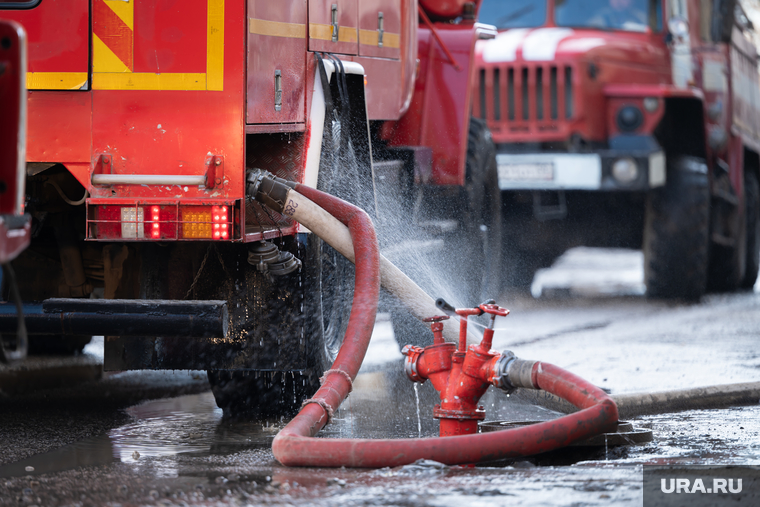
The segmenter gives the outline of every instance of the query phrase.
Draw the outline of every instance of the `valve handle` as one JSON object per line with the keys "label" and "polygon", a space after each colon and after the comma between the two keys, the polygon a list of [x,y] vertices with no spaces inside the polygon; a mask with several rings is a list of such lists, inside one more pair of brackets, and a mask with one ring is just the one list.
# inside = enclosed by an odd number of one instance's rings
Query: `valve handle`
{"label": "valve handle", "polygon": [[456,309],[442,298],[438,298],[435,303],[437,308],[441,310],[446,314],[450,316],[456,316]]}
{"label": "valve handle", "polygon": [[478,307],[484,312],[496,316],[506,316],[511,312],[507,309],[499,306],[495,304],[490,304],[484,303]]}
{"label": "valve handle", "polygon": [[448,320],[450,317],[446,315],[437,315],[439,316],[428,317],[423,319],[423,322],[428,323],[435,323],[440,322],[446,320]]}

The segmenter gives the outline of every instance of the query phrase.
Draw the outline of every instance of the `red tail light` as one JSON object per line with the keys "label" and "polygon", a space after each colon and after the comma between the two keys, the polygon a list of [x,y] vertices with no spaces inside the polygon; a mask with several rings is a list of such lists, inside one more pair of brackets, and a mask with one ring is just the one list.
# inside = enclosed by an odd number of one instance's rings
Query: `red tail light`
{"label": "red tail light", "polygon": [[193,240],[230,240],[233,236],[233,225],[231,207],[226,205],[200,206],[179,206],[175,204],[167,205],[131,206],[96,205],[89,221],[95,225],[91,229],[98,240],[174,240],[178,239]]}
{"label": "red tail light", "polygon": [[170,205],[162,206],[156,205],[145,208],[146,212],[145,237],[153,239],[177,239],[177,215],[176,206]]}

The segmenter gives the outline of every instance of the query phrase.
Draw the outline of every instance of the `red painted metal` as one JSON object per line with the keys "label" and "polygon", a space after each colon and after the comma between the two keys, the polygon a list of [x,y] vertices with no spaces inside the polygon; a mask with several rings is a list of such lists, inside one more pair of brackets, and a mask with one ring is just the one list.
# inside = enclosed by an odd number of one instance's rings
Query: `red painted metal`
{"label": "red painted metal", "polygon": [[[305,117],[306,71],[306,53],[307,7],[304,1],[290,0],[273,3],[248,0],[247,77],[247,123],[251,124],[304,123]],[[279,111],[275,106],[276,98],[275,93],[276,71],[280,71],[281,105]],[[281,24],[288,24],[290,31],[280,28]],[[289,36],[300,32],[304,33],[302,37]],[[272,132],[271,126],[267,131]]]}
{"label": "red painted metal", "polygon": [[4,41],[0,49],[0,105],[2,111],[0,121],[0,265],[9,262],[28,246],[31,237],[29,216],[24,217],[25,162],[26,108],[23,100],[25,89],[24,84],[27,54],[26,49],[26,33],[20,24],[0,19],[0,40]]}
{"label": "red painted metal", "polygon": [[[358,0],[310,0],[308,4],[309,14],[309,51],[315,51],[351,55],[357,55],[359,50],[358,35]],[[334,35],[333,15],[337,23],[338,33]],[[333,6],[337,7],[334,11]]]}
{"label": "red painted metal", "polygon": [[[213,2],[197,1],[196,8],[181,8],[150,0],[138,0],[117,9],[101,0],[93,1],[90,12],[87,2],[66,3],[61,0],[46,0],[33,9],[3,12],[27,25],[32,43],[30,71],[86,74],[86,91],[31,92],[29,96],[29,162],[63,163],[95,199],[123,199],[168,201],[219,200],[236,201],[244,198],[245,134],[306,131],[315,68],[307,49],[330,51],[361,63],[367,71],[367,110],[369,120],[399,120],[409,108],[416,69],[417,42],[417,3],[413,0],[373,0],[360,4],[355,0],[337,1],[338,41],[320,39],[331,22],[332,1],[317,1],[305,2],[275,3],[250,0],[245,4],[223,3],[224,36],[222,57],[213,56],[208,28]],[[443,176],[430,180],[439,184],[455,184],[463,178],[469,100],[464,69],[458,72],[441,59],[441,48],[427,45],[427,57],[433,59],[426,103],[405,116],[420,119],[416,145],[423,143],[434,146],[436,170]],[[204,175],[207,156],[224,157],[224,177],[211,188],[150,185],[92,186],[91,175],[104,171],[100,162],[105,155],[111,159],[109,173],[136,175]],[[455,26],[440,24],[441,37],[460,63],[469,62],[473,41],[471,23]],[[223,89],[182,89],[183,84],[146,84],[150,77],[180,75],[189,88],[201,86],[199,79],[216,62],[222,64]],[[377,33],[378,12],[383,12],[384,47],[358,44],[363,33],[365,43]],[[247,242],[274,233],[293,234],[295,227],[280,224],[280,228],[241,235]],[[275,111],[275,74],[281,72],[282,107]],[[435,103],[444,99],[444,108]],[[88,31],[93,41],[88,47]]]}
{"label": "red painted metal", "polygon": [[2,109],[0,116],[0,184],[0,215],[21,215],[24,211],[25,161],[26,108],[22,98],[25,92],[24,79],[26,52],[25,32],[19,24],[4,20],[0,25],[0,33],[3,43],[0,47],[0,102]]}
{"label": "red painted metal", "polygon": [[76,1],[62,0],[43,0],[34,8],[26,10],[3,10],[2,14],[3,18],[15,20],[25,27],[28,37],[28,72],[78,72],[87,73],[89,69],[89,2],[80,0]]}
{"label": "red painted metal", "polygon": [[[742,199],[743,165],[741,151],[746,148],[760,153],[760,104],[756,100],[757,67],[755,46],[735,27],[730,44],[710,41],[703,32],[712,20],[701,18],[706,13],[697,0],[688,0],[689,35],[679,51],[691,53],[690,59],[680,62],[671,55],[672,49],[661,32],[650,29],[643,33],[609,30],[559,28],[555,26],[550,2],[545,26],[533,29],[504,31],[494,41],[480,41],[476,47],[477,68],[473,78],[473,115],[486,119],[496,144],[539,142],[567,142],[573,137],[601,143],[618,134],[613,115],[623,103],[640,103],[644,97],[660,98],[661,102],[671,98],[690,98],[701,102],[706,114],[712,105],[721,104],[723,113],[713,121],[705,114],[704,128],[706,139],[710,130],[720,128],[729,133],[729,143],[716,150],[708,145],[706,157],[709,166],[715,165],[716,157],[730,162],[730,177],[737,195]],[[652,135],[665,111],[661,108],[653,113],[645,113],[645,122],[635,133]],[[540,38],[555,51],[547,51],[541,58],[527,48],[525,41],[533,38],[533,46]],[[668,10],[663,8],[663,25],[667,25]],[[566,98],[572,98],[572,107],[568,110]],[[551,39],[561,31],[563,35],[557,40]],[[563,93],[565,86],[573,87],[567,94]],[[544,100],[539,104],[539,90]]]}
{"label": "red painted metal", "polygon": [[[206,171],[205,161],[209,154],[221,156],[225,159],[224,180],[212,189],[196,187],[138,186],[89,187],[92,197],[125,197],[139,199],[240,199],[244,196],[243,127],[245,48],[244,32],[232,29],[245,23],[245,5],[226,3],[224,12],[226,29],[224,35],[224,91],[94,90],[93,95],[93,145],[92,150],[94,157],[106,152],[113,155],[112,172],[118,174],[156,174],[203,175]],[[199,12],[185,11],[185,16],[206,20],[205,9]]]}
{"label": "red painted metal", "polygon": [[[472,85],[474,93],[473,102],[473,114],[486,120],[496,143],[565,141],[574,133],[589,141],[604,141],[608,136],[604,102],[609,87],[618,84],[639,98],[644,98],[643,92],[660,92],[660,96],[680,93],[672,84],[667,47],[661,35],[577,29],[558,43],[554,57],[549,60],[527,59],[523,54],[523,45],[516,47],[514,61],[488,61],[484,54],[488,45],[504,44],[502,35],[495,40],[478,42],[475,49],[477,65]],[[589,71],[589,65],[594,65],[595,71]]]}
{"label": "red painted metal", "polygon": [[92,130],[92,94],[88,92],[50,91],[29,91],[28,96],[28,131],[27,162],[58,162],[66,164],[71,172],[70,163],[86,163],[85,171],[80,179],[77,172],[72,171],[82,185],[89,186],[89,169],[91,158]]}
{"label": "red painted metal", "polygon": [[[94,198],[116,198],[139,199],[239,201],[244,195],[244,127],[246,48],[245,42],[246,6],[230,1],[214,14],[224,17],[223,55],[214,54],[207,38],[207,24],[211,3],[202,1],[198,9],[170,8],[145,0],[135,2],[133,28],[129,30],[124,19],[99,0],[93,6],[93,31],[106,39],[103,43],[134,72],[134,82],[125,82],[121,89],[98,89],[81,92],[31,92],[29,96],[29,162],[63,163]],[[6,15],[24,21],[42,39],[32,45],[30,70],[67,72],[78,71],[89,72],[87,39],[89,12],[87,1],[64,6],[57,0],[46,0],[37,7],[26,11],[2,11]],[[98,171],[102,155],[108,155],[112,162],[109,171],[116,174],[185,175],[205,175],[208,155],[224,158],[224,171],[212,187],[182,187],[130,185],[95,186],[90,183],[91,174]],[[182,86],[195,86],[191,76],[212,71],[215,63],[221,63],[222,90],[185,90]],[[80,31],[84,33],[81,66],[50,65],[45,54],[71,55],[67,48],[78,39]],[[166,88],[139,80],[155,71],[164,76],[187,76]],[[134,63],[130,63],[129,38],[134,33]],[[75,21],[72,16],[80,16],[84,24]]]}
{"label": "red painted metal", "polygon": [[[433,151],[433,169],[429,183],[435,185],[463,185],[465,175],[465,158],[470,112],[471,89],[469,85],[471,79],[473,47],[477,39],[477,30],[473,24],[462,23],[458,25],[434,23],[443,45],[434,41],[431,30],[422,25],[418,26],[419,66],[414,93],[409,110],[400,121],[384,123],[381,135],[391,146],[430,146]],[[447,47],[454,59],[461,66],[460,70],[454,69],[442,46]]]}
{"label": "red painted metal", "polygon": [[[401,54],[399,43],[402,26],[401,14],[402,0],[360,0],[358,7],[358,14],[360,34],[359,55],[380,58],[399,59]],[[383,35],[383,46],[374,43],[378,36],[380,12],[382,13]]]}
{"label": "red painted metal", "polygon": [[434,337],[434,345],[444,344],[443,332],[444,326],[441,322],[450,318],[447,316],[436,316],[423,319],[423,322],[431,323],[431,329],[433,333]]}
{"label": "red painted metal", "polygon": [[421,6],[419,6],[418,11],[424,25],[430,30],[433,37],[440,47],[448,59],[449,62],[458,72],[461,68],[442,39],[435,26],[430,20]]}
{"label": "red painted metal", "polygon": [[184,0],[180,2],[167,2],[159,0],[142,0],[134,3],[134,72],[179,73],[206,73],[207,33],[207,10],[208,0]]}
{"label": "red painted metal", "polygon": [[[406,371],[415,373],[409,377],[414,381],[423,382],[429,377],[435,389],[441,393],[441,404],[435,407],[433,416],[440,419],[440,436],[464,435],[477,433],[478,421],[484,419],[485,411],[477,404],[491,383],[496,363],[501,355],[491,350],[493,334],[493,323],[496,316],[506,316],[510,311],[495,304],[483,304],[476,308],[457,309],[456,313],[460,316],[460,331],[459,344],[455,351],[453,344],[445,344],[436,335],[442,326],[435,317],[431,326],[434,334],[434,345],[424,348],[404,349],[407,359]],[[467,348],[467,337],[468,317],[472,315],[482,315],[484,312],[492,315],[491,325],[484,331],[481,343]]]}
{"label": "red painted metal", "polygon": [[[448,464],[467,464],[528,455],[556,449],[612,428],[618,418],[617,406],[602,390],[572,374],[550,364],[536,362],[531,373],[531,384],[558,396],[581,408],[579,412],[555,420],[506,431],[478,434],[461,434],[444,438],[375,440],[313,438],[328,422],[333,412],[349,392],[367,349],[373,326],[379,287],[379,254],[372,224],[365,213],[349,204],[310,188],[298,184],[295,190],[317,203],[349,227],[354,245],[356,262],[356,281],[352,310],[348,328],[337,358],[331,369],[327,371],[322,385],[313,398],[307,402],[297,416],[277,434],[271,446],[276,459],[286,466],[355,467],[379,467],[404,465],[425,457]],[[435,344],[418,353],[415,347],[417,371],[436,379],[435,383],[444,386],[446,378],[468,383],[463,390],[468,398],[458,413],[455,408],[444,412],[447,428],[442,420],[442,432],[474,432],[469,421],[472,417],[471,405],[478,402],[474,395],[487,388],[496,355],[473,345],[466,353],[454,352],[454,344]],[[448,421],[461,418],[465,421],[448,429]],[[486,310],[465,308],[462,313],[481,313]],[[454,360],[458,353],[465,356],[460,367]],[[474,417],[480,417],[476,407]]]}
{"label": "red painted metal", "polygon": [[474,3],[476,6],[480,4],[480,0],[473,2],[465,0],[419,0],[420,8],[425,10],[427,13],[436,18],[449,19],[454,19],[462,15],[465,5],[469,3]]}

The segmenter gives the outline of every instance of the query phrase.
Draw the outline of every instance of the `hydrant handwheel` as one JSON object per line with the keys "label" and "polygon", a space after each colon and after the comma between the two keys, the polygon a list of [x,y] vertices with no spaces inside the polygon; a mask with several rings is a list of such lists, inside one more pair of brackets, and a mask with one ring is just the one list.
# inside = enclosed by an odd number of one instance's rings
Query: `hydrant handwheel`
{"label": "hydrant handwheel", "polygon": [[492,315],[499,316],[506,316],[511,312],[507,309],[499,306],[495,304],[482,304],[478,307],[484,312]]}

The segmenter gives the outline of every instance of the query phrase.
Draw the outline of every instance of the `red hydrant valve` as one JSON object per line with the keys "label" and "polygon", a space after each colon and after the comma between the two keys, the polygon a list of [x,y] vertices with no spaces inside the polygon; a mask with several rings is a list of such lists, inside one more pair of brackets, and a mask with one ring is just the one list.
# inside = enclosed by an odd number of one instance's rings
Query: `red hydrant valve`
{"label": "red hydrant valve", "polygon": [[442,316],[438,316],[428,317],[423,319],[423,322],[428,323],[435,323],[447,320],[451,317],[444,315]]}
{"label": "red hydrant valve", "polygon": [[495,304],[482,304],[478,307],[484,312],[492,315],[505,317],[511,312],[507,309],[499,306]]}
{"label": "red hydrant valve", "polygon": [[449,319],[449,316],[436,316],[430,317],[423,319],[423,322],[431,323],[431,329],[434,335],[434,344],[439,345],[444,343],[443,332],[444,326],[445,325],[441,322]]}

